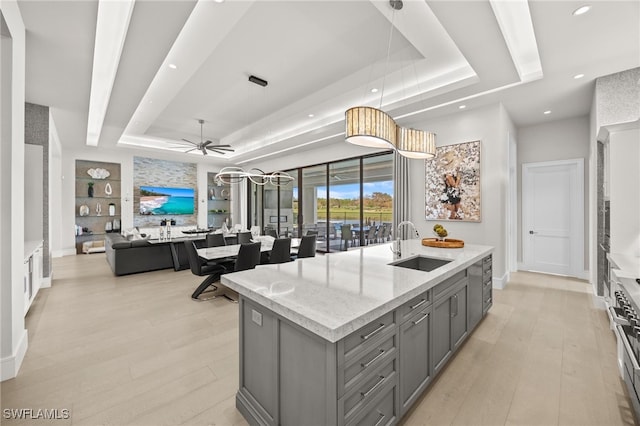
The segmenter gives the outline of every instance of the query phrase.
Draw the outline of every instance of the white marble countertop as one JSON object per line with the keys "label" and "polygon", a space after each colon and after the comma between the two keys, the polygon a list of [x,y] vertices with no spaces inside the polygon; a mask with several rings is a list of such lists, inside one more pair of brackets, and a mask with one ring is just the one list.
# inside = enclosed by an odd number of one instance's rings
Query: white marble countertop
{"label": "white marble countertop", "polygon": [[616,272],[616,276],[620,278],[624,277],[629,278],[640,278],[640,257],[632,256],[624,254],[618,253],[608,253],[607,256],[609,261],[613,263],[617,267],[613,269],[618,269]]}
{"label": "white marble countertop", "polygon": [[33,240],[29,241],[24,241],[24,259],[25,261],[29,259],[38,248],[43,245],[43,240]]}
{"label": "white marble countertop", "polygon": [[419,239],[402,241],[402,259],[419,255],[451,260],[451,262],[431,272],[420,271],[388,265],[400,259],[391,252],[391,244],[384,244],[302,259],[280,265],[262,265],[252,270],[223,275],[222,283],[233,290],[329,341],[335,342],[384,314],[394,309],[493,252],[490,246],[468,245],[460,249],[441,249],[422,246]]}

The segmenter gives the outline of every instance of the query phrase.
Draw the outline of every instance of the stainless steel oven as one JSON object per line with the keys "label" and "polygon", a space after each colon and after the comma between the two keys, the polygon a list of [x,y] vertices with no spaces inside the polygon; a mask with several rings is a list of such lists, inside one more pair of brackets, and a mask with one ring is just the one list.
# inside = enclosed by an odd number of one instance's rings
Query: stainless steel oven
{"label": "stainless steel oven", "polygon": [[612,303],[609,307],[609,313],[613,320],[617,340],[618,362],[619,371],[626,385],[637,418],[640,418],[640,399],[638,395],[640,390],[640,310],[636,303],[622,286],[616,285],[615,281],[611,282],[614,285]]}

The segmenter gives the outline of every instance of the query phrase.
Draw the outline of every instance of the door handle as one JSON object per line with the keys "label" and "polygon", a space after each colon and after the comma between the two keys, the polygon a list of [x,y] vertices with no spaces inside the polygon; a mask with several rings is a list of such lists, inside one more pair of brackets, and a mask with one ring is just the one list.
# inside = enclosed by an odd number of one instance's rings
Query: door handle
{"label": "door handle", "polygon": [[530,229],[529,234],[533,234],[531,235],[538,233],[532,230],[531,231]]}

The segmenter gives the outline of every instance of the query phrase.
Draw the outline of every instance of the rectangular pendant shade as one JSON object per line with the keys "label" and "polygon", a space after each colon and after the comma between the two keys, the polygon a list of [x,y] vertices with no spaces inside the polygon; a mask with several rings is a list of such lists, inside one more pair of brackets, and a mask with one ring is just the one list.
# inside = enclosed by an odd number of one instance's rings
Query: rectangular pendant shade
{"label": "rectangular pendant shade", "polygon": [[351,108],[345,112],[346,138],[347,142],[357,145],[376,148],[394,148],[396,144],[397,132],[397,127],[395,121],[386,113],[376,108],[359,106]]}

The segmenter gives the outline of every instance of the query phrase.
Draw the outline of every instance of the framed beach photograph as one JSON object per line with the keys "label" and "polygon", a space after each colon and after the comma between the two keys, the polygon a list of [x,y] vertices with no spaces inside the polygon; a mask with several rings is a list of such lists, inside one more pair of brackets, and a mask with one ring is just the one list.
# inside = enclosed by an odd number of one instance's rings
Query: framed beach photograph
{"label": "framed beach photograph", "polygon": [[477,222],[481,222],[480,153],[481,141],[474,141],[463,143],[438,147],[434,159],[425,160],[425,212],[426,220],[449,220]]}

